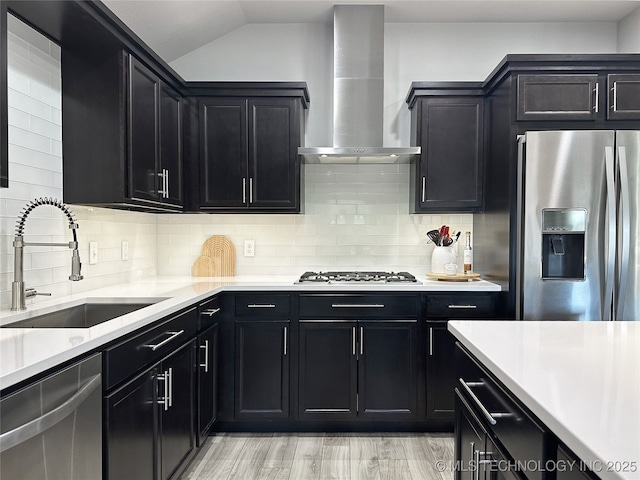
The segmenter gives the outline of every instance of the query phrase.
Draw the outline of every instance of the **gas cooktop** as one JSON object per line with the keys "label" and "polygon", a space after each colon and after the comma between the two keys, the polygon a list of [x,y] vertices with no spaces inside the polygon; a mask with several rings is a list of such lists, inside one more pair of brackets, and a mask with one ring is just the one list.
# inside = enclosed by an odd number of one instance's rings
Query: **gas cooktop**
{"label": "gas cooktop", "polygon": [[352,271],[339,271],[337,272],[305,272],[296,283],[310,283],[314,282],[318,283],[359,282],[398,283],[420,283],[414,276],[407,272],[370,272],[366,271],[362,272]]}

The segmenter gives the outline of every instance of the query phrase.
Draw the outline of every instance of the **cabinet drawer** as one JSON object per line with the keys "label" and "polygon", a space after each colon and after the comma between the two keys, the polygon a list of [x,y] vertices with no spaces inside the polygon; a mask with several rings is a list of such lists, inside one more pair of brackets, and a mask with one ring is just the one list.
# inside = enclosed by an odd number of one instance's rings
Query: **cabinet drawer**
{"label": "cabinet drawer", "polygon": [[161,322],[152,328],[144,332],[106,349],[103,356],[104,368],[104,387],[106,391],[131,376],[146,366],[160,359],[194,336],[198,326],[197,309],[194,307],[186,311]]}
{"label": "cabinet drawer", "polygon": [[474,295],[450,294],[438,294],[436,295],[428,295],[426,303],[426,312],[427,318],[437,317],[450,318],[490,318],[496,316],[496,296],[487,294],[485,295],[472,294]]}
{"label": "cabinet drawer", "polygon": [[200,331],[204,330],[218,322],[218,320],[221,314],[221,309],[218,295],[203,302],[199,306],[199,323],[198,330]]}
{"label": "cabinet drawer", "polygon": [[235,298],[235,316],[266,317],[288,317],[290,310],[290,295],[286,294],[250,294],[246,295],[237,295]]}
{"label": "cabinet drawer", "polygon": [[412,294],[404,295],[364,295],[346,294],[342,295],[328,294],[300,295],[300,316],[308,318],[364,318],[373,317],[396,318],[416,317],[418,313],[418,297]]}

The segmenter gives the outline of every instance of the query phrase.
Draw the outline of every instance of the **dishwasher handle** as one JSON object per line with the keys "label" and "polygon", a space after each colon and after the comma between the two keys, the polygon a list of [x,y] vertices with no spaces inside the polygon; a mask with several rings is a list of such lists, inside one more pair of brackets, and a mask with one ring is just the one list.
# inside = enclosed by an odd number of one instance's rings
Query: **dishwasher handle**
{"label": "dishwasher handle", "polygon": [[41,434],[63,420],[76,410],[101,384],[101,375],[97,374],[89,378],[87,382],[71,397],[59,406],[45,414],[18,427],[0,435],[0,453],[1,453],[34,437]]}

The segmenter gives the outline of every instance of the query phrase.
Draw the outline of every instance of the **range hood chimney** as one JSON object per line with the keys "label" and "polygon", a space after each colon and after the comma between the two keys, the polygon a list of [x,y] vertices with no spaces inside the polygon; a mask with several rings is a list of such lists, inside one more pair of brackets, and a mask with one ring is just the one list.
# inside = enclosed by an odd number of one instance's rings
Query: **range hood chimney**
{"label": "range hood chimney", "polygon": [[383,129],[384,63],[384,5],[334,5],[334,71],[333,94],[333,147],[299,147],[298,152],[309,163],[406,163],[415,155],[420,154],[420,147],[382,147]]}

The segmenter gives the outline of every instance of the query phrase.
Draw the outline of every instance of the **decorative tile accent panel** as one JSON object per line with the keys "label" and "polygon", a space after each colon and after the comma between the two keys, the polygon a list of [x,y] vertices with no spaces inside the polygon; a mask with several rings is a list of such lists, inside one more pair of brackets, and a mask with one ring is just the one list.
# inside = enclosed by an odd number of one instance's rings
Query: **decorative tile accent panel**
{"label": "decorative tile accent panel", "polygon": [[[26,203],[38,197],[63,198],[62,183],[62,140],[60,48],[9,14],[8,25],[8,102],[9,126],[9,188],[0,189],[0,309],[9,309],[14,267],[13,248],[12,244],[16,221]],[[57,247],[26,247],[24,251],[24,276],[26,285],[58,297],[157,274],[156,215],[76,206],[71,206],[79,223],[78,235],[84,280],[75,283],[68,280],[71,269],[71,250]],[[41,206],[33,210],[26,221],[25,242],[67,242],[72,239],[68,224],[62,213],[53,207]],[[90,266],[88,247],[90,241],[97,241],[99,248],[98,263]],[[121,240],[129,241],[129,261],[120,260]],[[48,297],[38,296],[27,301],[29,305],[49,298]]]}
{"label": "decorative tile accent panel", "polygon": [[[426,231],[448,224],[453,229],[462,231],[461,244],[464,240],[464,232],[472,230],[473,218],[472,214],[414,215],[409,213],[409,165],[306,165],[304,177],[305,186],[304,215],[253,214],[163,215],[158,218],[158,274],[163,275],[191,275],[192,267],[205,240],[212,235],[226,235],[234,244],[237,252],[236,271],[237,275],[252,274],[300,274],[307,270],[407,270],[420,276],[430,271],[433,246],[426,237]],[[255,243],[255,257],[243,257],[243,243],[244,239],[253,239]],[[458,253],[458,262],[462,265],[462,247]]]}

